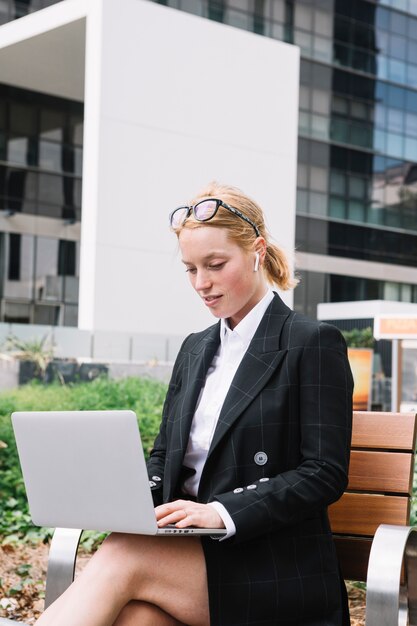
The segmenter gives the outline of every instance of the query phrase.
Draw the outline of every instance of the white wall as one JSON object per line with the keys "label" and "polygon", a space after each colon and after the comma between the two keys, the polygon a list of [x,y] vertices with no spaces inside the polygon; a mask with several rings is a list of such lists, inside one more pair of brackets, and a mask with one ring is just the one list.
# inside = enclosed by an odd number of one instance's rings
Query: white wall
{"label": "white wall", "polygon": [[292,251],[294,245],[296,156],[298,104],[298,48],[142,0],[92,0],[87,17],[83,199],[79,326],[84,329],[181,334],[204,327],[213,321],[189,286],[177,253],[176,238],[168,229],[168,212],[187,200],[204,184],[213,179],[239,186],[263,205],[270,229],[278,243]]}

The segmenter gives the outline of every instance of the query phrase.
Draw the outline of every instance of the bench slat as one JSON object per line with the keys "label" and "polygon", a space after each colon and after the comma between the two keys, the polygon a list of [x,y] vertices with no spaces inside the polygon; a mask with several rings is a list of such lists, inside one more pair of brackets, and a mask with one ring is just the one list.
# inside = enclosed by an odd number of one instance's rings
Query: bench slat
{"label": "bench slat", "polygon": [[414,413],[388,413],[354,412],[353,419],[352,447],[387,449],[410,451],[414,451],[416,440],[416,421]]}
{"label": "bench slat", "polygon": [[369,494],[345,493],[340,500],[329,507],[329,514],[332,531],[333,533],[353,535],[372,536],[380,524],[408,524],[409,520],[409,500],[407,497],[395,496],[388,496]]}
{"label": "bench slat", "polygon": [[396,453],[365,451],[352,450],[351,455],[349,471],[349,480],[348,489],[356,491],[375,491],[397,493],[412,494],[412,483],[413,477],[412,472],[414,460],[413,454],[400,452]]}
{"label": "bench slat", "polygon": [[349,580],[366,581],[368,562],[372,543],[372,539],[337,536],[337,534],[334,538],[342,573],[344,579]]}

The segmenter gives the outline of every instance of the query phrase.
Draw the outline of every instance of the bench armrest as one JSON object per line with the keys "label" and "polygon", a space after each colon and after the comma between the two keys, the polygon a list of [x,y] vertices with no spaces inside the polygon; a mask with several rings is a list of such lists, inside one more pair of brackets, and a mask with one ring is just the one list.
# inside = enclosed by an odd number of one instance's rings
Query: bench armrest
{"label": "bench armrest", "polygon": [[48,560],[47,575],[45,597],[45,609],[57,599],[69,586],[73,582],[78,548],[81,535],[83,531],[78,529],[57,528],[54,533],[50,548]]}
{"label": "bench armrest", "polygon": [[366,612],[366,626],[413,626],[417,625],[417,531],[417,527],[387,525],[381,524],[378,529],[373,540],[369,561],[367,579]]}

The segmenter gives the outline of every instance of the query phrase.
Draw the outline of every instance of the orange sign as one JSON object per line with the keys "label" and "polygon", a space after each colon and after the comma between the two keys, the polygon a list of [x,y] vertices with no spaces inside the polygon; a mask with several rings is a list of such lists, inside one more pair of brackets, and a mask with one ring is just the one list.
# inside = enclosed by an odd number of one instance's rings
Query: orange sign
{"label": "orange sign", "polygon": [[417,317],[386,317],[380,316],[375,319],[374,330],[374,334],[377,339],[400,339],[417,338]]}
{"label": "orange sign", "polygon": [[373,367],[373,349],[352,348],[348,348],[348,357],[351,368],[354,381],[353,406],[353,410],[363,411],[370,410],[371,404],[372,373]]}

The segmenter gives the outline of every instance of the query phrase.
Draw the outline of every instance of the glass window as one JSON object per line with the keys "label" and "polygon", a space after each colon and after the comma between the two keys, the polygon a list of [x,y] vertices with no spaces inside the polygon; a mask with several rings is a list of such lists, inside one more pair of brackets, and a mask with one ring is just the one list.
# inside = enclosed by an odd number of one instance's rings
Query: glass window
{"label": "glass window", "polygon": [[65,326],[74,327],[78,327],[78,306],[66,304],[64,308],[64,318],[63,322]]}
{"label": "glass window", "polygon": [[405,37],[401,37],[397,35],[390,35],[390,56],[400,60],[406,60],[406,50],[407,46],[406,45],[407,41]]}
{"label": "glass window", "polygon": [[366,120],[368,117],[368,106],[362,102],[356,101],[352,101],[351,104],[351,113],[352,117],[358,118]]}
{"label": "glass window", "polygon": [[334,197],[330,197],[330,206],[329,215],[334,218],[342,219],[346,219],[346,204],[345,200],[340,198]]}
{"label": "glass window", "polygon": [[59,240],[58,257],[58,274],[62,276],[75,276],[76,260],[76,245],[75,241],[65,240]]}
{"label": "glass window", "polygon": [[336,141],[344,143],[348,143],[349,129],[349,124],[346,120],[340,119],[331,119],[331,138]]}
{"label": "glass window", "polygon": [[365,207],[364,203],[357,201],[351,200],[348,204],[348,219],[354,221],[365,222]]}
{"label": "glass window", "polygon": [[309,212],[317,216],[327,216],[327,205],[328,199],[326,194],[315,192],[310,192],[309,196],[310,204],[309,208],[310,210]]}
{"label": "glass window", "polygon": [[417,66],[415,65],[409,64],[407,67],[407,83],[412,87],[417,88]]}
{"label": "glass window", "polygon": [[329,115],[330,105],[330,99],[331,95],[329,92],[322,90],[312,88],[312,110],[317,113],[320,113],[325,115]]}
{"label": "glass window", "polygon": [[10,105],[10,130],[13,136],[30,136],[36,134],[36,108],[33,106],[21,104],[13,101]]}
{"label": "glass window", "polygon": [[405,136],[405,141],[404,158],[411,161],[417,161],[417,139],[410,137]]}
{"label": "glass window", "polygon": [[[32,299],[33,281],[34,238],[32,235],[18,235],[10,234],[8,244],[9,247],[6,256],[9,260],[7,270],[7,276],[12,275],[16,277],[5,281],[4,288],[4,296],[7,298],[16,298]],[[18,263],[18,269],[15,267],[10,267],[10,263]],[[9,249],[11,244],[12,250]]]}
{"label": "glass window", "polygon": [[274,0],[272,3],[272,15],[273,19],[278,20],[276,21],[284,22],[285,10],[285,0]]}
{"label": "glass window", "polygon": [[355,123],[351,123],[350,141],[351,143],[358,146],[368,147],[372,147],[372,134],[371,129],[367,126],[363,124]]}
{"label": "glass window", "polygon": [[297,187],[306,188],[308,188],[308,166],[304,164],[300,163],[298,163],[297,170]]}
{"label": "glass window", "polygon": [[295,30],[294,33],[294,43],[300,47],[301,53],[306,55],[310,57],[312,54],[312,35],[303,31]]}
{"label": "glass window", "polygon": [[181,10],[197,15],[201,16],[205,16],[204,8],[202,0],[181,0]]}
{"label": "glass window", "polygon": [[388,106],[403,109],[405,105],[405,98],[407,91],[401,87],[397,87],[390,85],[387,86],[388,94]]}
{"label": "glass window", "polygon": [[390,37],[388,32],[382,30],[378,30],[375,34],[376,38],[376,47],[380,54],[387,56],[389,51],[389,47]]}
{"label": "glass window", "polygon": [[304,85],[300,85],[299,98],[299,107],[302,109],[309,110],[310,108],[310,88]]}
{"label": "glass window", "polygon": [[334,43],[333,49],[334,61],[335,65],[347,66],[351,66],[351,49],[347,46],[343,44]]}
{"label": "glass window", "polygon": [[61,142],[63,141],[63,131],[65,124],[65,118],[63,112],[55,110],[50,110],[42,108],[40,118],[40,135],[42,139],[48,139]]}
{"label": "glass window", "polygon": [[413,301],[412,294],[412,286],[410,285],[405,284],[401,284],[401,301],[406,302],[411,302]]}
{"label": "glass window", "polygon": [[327,178],[327,169],[312,166],[310,169],[310,188],[316,191],[327,192],[328,185]]}
{"label": "glass window", "polygon": [[407,34],[407,21],[406,16],[396,12],[392,11],[390,14],[390,30],[395,33],[403,35]]}
{"label": "glass window", "polygon": [[35,299],[40,301],[45,300],[53,300],[57,301],[62,300],[62,281],[58,276],[58,240],[50,237],[38,237],[36,249],[35,271],[36,283],[36,290]]}
{"label": "glass window", "polygon": [[297,213],[307,213],[308,211],[308,192],[303,190],[297,189],[296,201]]}
{"label": "glass window", "polygon": [[312,31],[312,26],[313,14],[312,7],[301,3],[295,3],[294,6],[294,23],[297,28],[308,31]]}
{"label": "glass window", "polygon": [[348,114],[349,104],[348,100],[345,98],[340,97],[336,96],[333,96],[332,109],[335,112],[346,115]]}
{"label": "glass window", "polygon": [[414,63],[416,63],[417,57],[417,42],[412,40],[408,40],[407,54],[407,58],[409,62]]}
{"label": "glass window", "polygon": [[350,175],[349,178],[349,196],[356,198],[364,198],[366,195],[366,184],[365,179]]}
{"label": "glass window", "polygon": [[345,195],[346,191],[346,175],[340,172],[332,170],[330,176],[330,189],[331,193],[341,195]]}
{"label": "glass window", "polygon": [[389,70],[388,69],[388,57],[386,57],[382,55],[381,55],[377,57],[376,69],[376,73],[379,79],[387,79],[388,77]]}
{"label": "glass window", "polygon": [[406,90],[405,105],[401,106],[400,108],[405,108],[409,111],[414,113],[417,109],[417,93],[414,91],[410,90]]}
{"label": "glass window", "polygon": [[390,13],[387,9],[377,6],[375,7],[376,19],[376,26],[383,29],[388,30],[389,28],[390,17]]}
{"label": "glass window", "polygon": [[388,62],[388,76],[389,80],[400,83],[404,83],[406,80],[406,65],[404,62],[395,60],[391,58]]}
{"label": "glass window", "polygon": [[385,282],[383,286],[383,299],[386,300],[391,300],[396,301],[400,300],[400,286],[398,283],[390,282]]}
{"label": "glass window", "polygon": [[73,144],[83,146],[83,118],[79,116],[73,115],[70,118],[70,140]]}
{"label": "glass window", "polygon": [[332,12],[324,11],[316,9],[314,15],[314,29],[316,33],[329,37],[332,32],[333,28],[333,16]]}
{"label": "glass window", "polygon": [[383,104],[378,103],[375,107],[375,126],[385,128],[386,124],[386,109]]}
{"label": "glass window", "polygon": [[371,224],[383,225],[385,220],[384,215],[384,210],[382,207],[378,207],[370,206],[369,208],[368,206],[367,218],[367,222]]}
{"label": "glass window", "polygon": [[61,206],[64,204],[63,181],[63,177],[51,174],[39,173],[39,203],[49,203]]}
{"label": "glass window", "polygon": [[300,134],[309,134],[310,132],[310,114],[306,112],[300,110],[299,115],[299,130]]}
{"label": "glass window", "polygon": [[28,137],[16,137],[14,138],[10,138],[7,142],[7,161],[14,164],[25,165],[28,163],[29,141]]}
{"label": "glass window", "polygon": [[[408,23],[408,36],[414,39],[417,39],[417,19],[409,17],[407,21]],[[415,0],[410,0],[411,8],[414,4],[414,9],[410,8],[414,14],[417,14],[417,1]]]}
{"label": "glass window", "polygon": [[388,133],[387,136],[387,153],[392,156],[399,158],[403,158],[404,143],[403,136],[398,134]]}
{"label": "glass window", "polygon": [[333,45],[331,40],[327,38],[315,35],[313,42],[313,55],[315,59],[322,61],[328,62],[330,63],[332,59]]}
{"label": "glass window", "polygon": [[[234,27],[246,30],[253,31],[253,20],[250,15],[237,10],[229,9],[225,11],[223,7],[216,10],[213,2],[213,6],[211,16],[209,12],[210,19],[228,24]],[[210,13],[210,7],[209,10]]]}
{"label": "glass window", "polygon": [[317,138],[324,139],[329,139],[329,119],[325,117],[317,115],[311,115],[311,122],[312,125],[311,129],[312,135]]}
{"label": "glass window", "polygon": [[270,22],[270,36],[275,39],[282,40],[284,40],[284,28],[282,24],[274,22]]}
{"label": "glass window", "polygon": [[387,112],[387,127],[390,132],[399,133],[403,133],[403,128],[404,116],[403,111],[396,109],[389,108]]}
{"label": "glass window", "polygon": [[5,129],[6,127],[6,102],[2,100],[0,100],[0,129]]}
{"label": "glass window", "polygon": [[373,143],[374,149],[378,152],[385,152],[385,146],[386,138],[385,133],[381,130],[374,130],[374,138]]}
{"label": "glass window", "polygon": [[50,142],[51,141],[39,141],[39,166],[43,169],[55,171],[60,172],[62,169],[62,161],[63,157],[62,150],[62,144]]}

